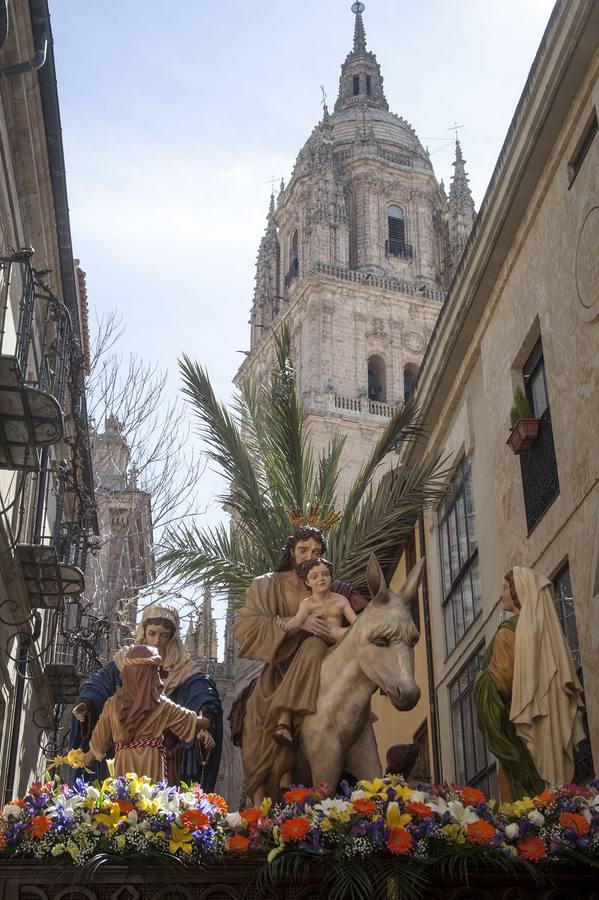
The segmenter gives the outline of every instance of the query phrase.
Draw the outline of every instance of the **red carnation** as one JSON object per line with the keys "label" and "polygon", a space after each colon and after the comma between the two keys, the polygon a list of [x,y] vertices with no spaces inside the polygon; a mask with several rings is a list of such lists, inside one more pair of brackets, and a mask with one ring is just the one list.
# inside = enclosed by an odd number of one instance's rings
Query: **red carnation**
{"label": "red carnation", "polygon": [[496,834],[496,829],[489,823],[484,820],[479,820],[475,822],[467,825],[467,840],[474,843],[485,844],[494,838]]}
{"label": "red carnation", "polygon": [[417,801],[409,802],[406,807],[406,812],[413,816],[428,817],[432,817],[434,814],[433,810],[425,804]]}
{"label": "red carnation", "polygon": [[589,832],[590,826],[586,819],[580,814],[569,812],[563,812],[559,818],[559,823],[562,828],[570,828],[574,830],[579,837],[583,836]]}
{"label": "red carnation", "polygon": [[283,842],[290,842],[303,840],[308,833],[310,825],[309,821],[304,816],[298,816],[285,821],[281,826],[280,835]]}
{"label": "red carnation", "polygon": [[401,827],[394,827],[391,831],[387,839],[386,844],[391,853],[395,855],[404,855],[408,853],[412,845],[412,838],[405,828]]}
{"label": "red carnation", "polygon": [[518,854],[524,859],[537,862],[546,856],[546,847],[544,842],[539,836],[531,836],[524,839],[520,842],[517,845]]}

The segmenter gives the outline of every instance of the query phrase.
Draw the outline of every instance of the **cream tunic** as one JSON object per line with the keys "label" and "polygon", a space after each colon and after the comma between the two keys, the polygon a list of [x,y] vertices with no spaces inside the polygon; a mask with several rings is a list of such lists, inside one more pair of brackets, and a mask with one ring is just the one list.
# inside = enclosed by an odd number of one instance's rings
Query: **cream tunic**
{"label": "cream tunic", "polygon": [[[163,694],[157,707],[149,713],[138,729],[134,739],[163,739],[164,732],[169,729],[184,742],[192,741],[196,733],[198,719],[197,714],[174,703]],[[153,781],[160,781],[164,779],[162,754],[158,747],[123,748],[116,754],[114,772],[116,776],[134,773],[140,776],[146,775]],[[103,759],[106,752],[112,743],[128,740],[126,732],[117,718],[114,696],[107,700],[90,739],[90,748],[96,759]]]}

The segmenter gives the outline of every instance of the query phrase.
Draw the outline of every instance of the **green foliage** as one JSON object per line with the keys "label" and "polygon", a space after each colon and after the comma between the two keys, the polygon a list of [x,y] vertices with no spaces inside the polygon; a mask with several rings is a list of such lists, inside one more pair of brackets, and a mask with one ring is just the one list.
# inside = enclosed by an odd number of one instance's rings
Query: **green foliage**
{"label": "green foliage", "polygon": [[[316,455],[310,443],[304,410],[296,391],[289,329],[284,325],[276,336],[276,364],[267,383],[246,385],[235,395],[231,410],[216,399],[206,370],[185,355],[180,363],[184,393],[195,411],[199,435],[205,444],[210,463],[224,476],[226,488],[219,500],[231,514],[233,527],[184,525],[168,530],[159,566],[171,575],[189,583],[203,583],[241,603],[251,580],[259,574],[276,569],[280,550],[293,529],[288,515],[293,509],[307,516],[316,506],[320,520],[336,510],[337,488],[345,436],[335,435],[325,449]],[[371,551],[376,553],[383,567],[397,559],[402,545],[410,535],[422,509],[444,497],[446,475],[439,457],[425,459],[410,468],[395,463],[381,476],[381,464],[394,451],[424,436],[418,408],[412,399],[394,412],[348,493],[342,518],[327,533],[328,555],[334,566],[335,576],[351,582],[357,590],[366,590],[366,564]]]}
{"label": "green foliage", "polygon": [[519,419],[530,418],[532,414],[529,402],[522,389],[521,385],[517,385],[514,391],[513,400],[513,404],[510,411],[510,426],[513,429]]}

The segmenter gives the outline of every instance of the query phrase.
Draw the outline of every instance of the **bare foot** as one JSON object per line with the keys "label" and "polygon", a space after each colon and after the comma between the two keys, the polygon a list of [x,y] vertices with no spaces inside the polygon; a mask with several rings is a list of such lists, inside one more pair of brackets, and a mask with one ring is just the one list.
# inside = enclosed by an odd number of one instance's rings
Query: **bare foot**
{"label": "bare foot", "polygon": [[277,743],[283,745],[288,745],[293,743],[293,739],[288,726],[284,723],[278,723],[273,733],[273,740]]}

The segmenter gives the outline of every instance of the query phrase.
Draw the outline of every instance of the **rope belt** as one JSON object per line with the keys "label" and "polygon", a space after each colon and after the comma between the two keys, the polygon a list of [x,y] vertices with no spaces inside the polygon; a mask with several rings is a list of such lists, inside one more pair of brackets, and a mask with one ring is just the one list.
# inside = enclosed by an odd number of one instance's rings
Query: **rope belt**
{"label": "rope belt", "polygon": [[115,753],[119,753],[123,749],[133,749],[143,747],[147,747],[154,748],[159,750],[162,758],[163,774],[164,781],[167,779],[167,750],[161,738],[139,738],[129,741],[119,741],[115,743]]}

